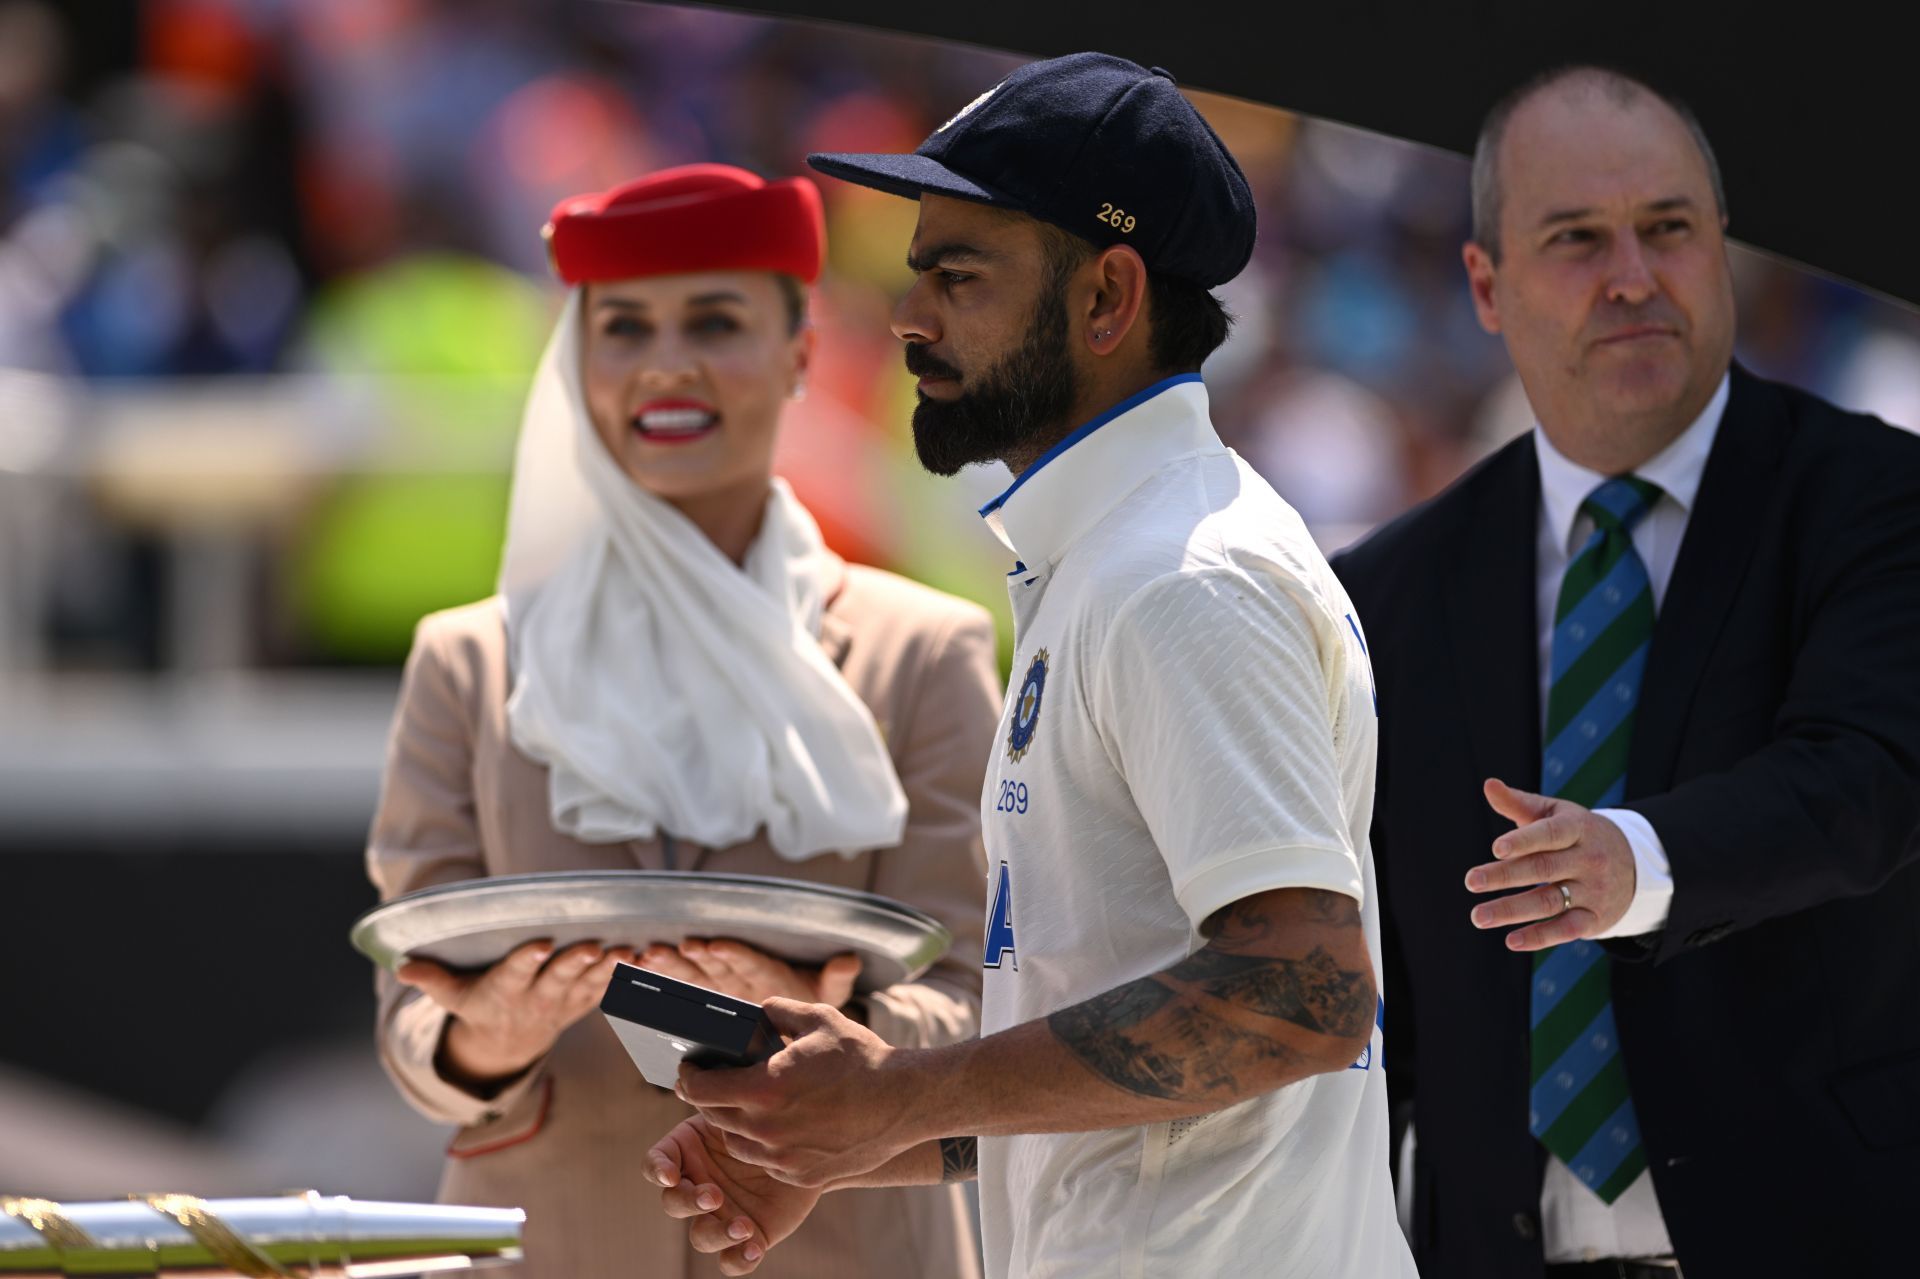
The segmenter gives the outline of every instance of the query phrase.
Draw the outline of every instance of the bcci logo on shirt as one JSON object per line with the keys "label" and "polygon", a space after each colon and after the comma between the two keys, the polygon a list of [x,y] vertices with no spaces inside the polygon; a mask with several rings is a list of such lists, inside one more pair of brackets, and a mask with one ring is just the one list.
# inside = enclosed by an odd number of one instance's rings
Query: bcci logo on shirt
{"label": "bcci logo on shirt", "polygon": [[1048,669],[1049,653],[1042,648],[1034,658],[1021,685],[1016,701],[1008,738],[1008,756],[1014,763],[1022,760],[1032,744],[1038,721]]}

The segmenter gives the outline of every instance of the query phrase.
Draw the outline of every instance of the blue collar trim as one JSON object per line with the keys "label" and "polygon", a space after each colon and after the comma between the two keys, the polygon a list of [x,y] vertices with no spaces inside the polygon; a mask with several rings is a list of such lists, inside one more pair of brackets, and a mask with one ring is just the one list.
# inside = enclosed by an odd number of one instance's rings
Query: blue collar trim
{"label": "blue collar trim", "polygon": [[1049,449],[1031,466],[1021,473],[1007,489],[979,510],[978,514],[983,518],[1000,508],[1020,487],[1052,461],[1096,430],[1176,385],[1202,381],[1202,375],[1196,372],[1175,375],[1154,383],[1122,401],[1073,431]]}

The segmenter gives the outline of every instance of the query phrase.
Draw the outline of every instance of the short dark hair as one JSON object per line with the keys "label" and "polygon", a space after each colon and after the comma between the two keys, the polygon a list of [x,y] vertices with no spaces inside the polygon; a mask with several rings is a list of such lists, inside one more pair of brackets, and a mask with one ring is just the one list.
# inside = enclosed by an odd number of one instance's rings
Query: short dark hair
{"label": "short dark hair", "polygon": [[783,273],[776,273],[774,277],[781,293],[787,312],[789,335],[797,335],[804,326],[807,316],[808,298],[806,285],[796,277]]}
{"label": "short dark hair", "polygon": [[[1207,287],[1148,269],[1147,278],[1149,321],[1149,355],[1156,369],[1164,374],[1198,371],[1207,357],[1227,341],[1234,318]],[[1047,222],[1038,221],[1049,270],[1049,288],[1061,289],[1072,272],[1099,251],[1092,242]]]}
{"label": "short dark hair", "polygon": [[1704,161],[1719,215],[1725,218],[1727,207],[1721,174],[1714,152],[1698,119],[1684,102],[1625,72],[1594,64],[1563,65],[1536,75],[1502,97],[1488,113],[1481,126],[1473,155],[1471,175],[1472,240],[1497,264],[1500,257],[1500,222],[1502,207],[1498,153],[1511,118],[1522,105],[1540,93],[1570,80],[1599,91],[1622,107],[1650,97],[1672,110],[1684,122]]}

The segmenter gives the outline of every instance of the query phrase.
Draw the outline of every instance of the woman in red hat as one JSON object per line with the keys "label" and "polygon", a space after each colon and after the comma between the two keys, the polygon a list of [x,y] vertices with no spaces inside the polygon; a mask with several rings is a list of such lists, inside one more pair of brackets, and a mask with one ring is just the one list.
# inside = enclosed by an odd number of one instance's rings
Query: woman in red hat
{"label": "woman in red hat", "polygon": [[[526,1207],[526,1276],[573,1279],[719,1274],[650,1203],[644,1152],[689,1110],[642,1079],[596,1009],[617,960],[757,1001],[777,995],[841,1006],[896,1045],[935,1045],[976,1034],[985,871],[977,814],[984,762],[999,714],[991,620],[984,610],[880,571],[839,561],[771,464],[783,405],[802,394],[815,334],[805,325],[806,287],[820,275],[825,234],[818,190],[804,177],[769,183],[736,168],[697,164],[561,203],[545,231],[556,270],[572,289],[525,408],[498,596],[423,619],[407,665],[367,859],[383,899],[449,881],[532,871],[632,868],[774,875],[882,893],[939,917],[957,941],[923,978],[855,996],[856,957],[801,969],[727,938],[664,947],[637,936],[561,949],[529,943],[477,976],[416,960],[382,983],[378,1037],[384,1063],[408,1100],[430,1119],[458,1126],[440,1193],[447,1201]],[[777,1275],[976,1275],[973,1231],[958,1187],[866,1191],[836,1196],[769,1262]]]}

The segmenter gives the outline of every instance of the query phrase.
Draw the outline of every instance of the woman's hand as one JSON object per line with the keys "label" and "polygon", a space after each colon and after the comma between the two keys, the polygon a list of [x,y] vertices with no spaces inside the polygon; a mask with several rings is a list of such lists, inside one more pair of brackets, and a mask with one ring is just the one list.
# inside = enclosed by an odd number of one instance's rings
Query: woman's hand
{"label": "woman's hand", "polygon": [[562,1032],[599,1005],[617,962],[636,962],[633,949],[621,945],[605,950],[596,942],[579,943],[555,954],[549,941],[524,943],[481,974],[465,977],[428,960],[409,960],[396,971],[397,981],[416,988],[451,1014],[440,1052],[442,1070],[454,1081],[477,1091],[497,1086],[523,1072],[551,1049]]}
{"label": "woman's hand", "polygon": [[640,966],[675,979],[759,1004],[776,997],[840,1008],[851,998],[863,962],[854,954],[837,955],[818,968],[793,966],[732,939],[711,940],[688,938],[677,949],[657,943],[646,948],[635,962]]}
{"label": "woman's hand", "polygon": [[729,1276],[751,1274],[769,1249],[792,1233],[808,1216],[823,1191],[783,1184],[761,1169],[738,1161],[727,1155],[722,1135],[697,1114],[679,1124],[648,1152],[645,1176],[662,1188],[662,1208],[671,1217],[690,1220],[689,1239],[696,1252],[717,1254],[721,1272]]}

